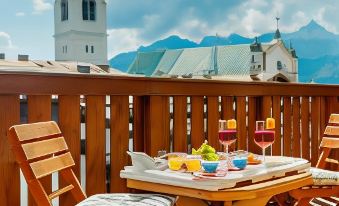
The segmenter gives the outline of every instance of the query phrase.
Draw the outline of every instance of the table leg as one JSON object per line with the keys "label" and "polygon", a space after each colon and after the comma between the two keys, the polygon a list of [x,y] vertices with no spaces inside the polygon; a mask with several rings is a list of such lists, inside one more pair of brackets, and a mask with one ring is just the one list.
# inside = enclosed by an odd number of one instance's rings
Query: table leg
{"label": "table leg", "polygon": [[224,206],[232,206],[232,201],[225,201],[224,204]]}
{"label": "table leg", "polygon": [[195,206],[208,206],[208,204],[202,200],[200,199],[188,197],[183,196],[179,196],[176,202],[176,206],[192,206],[190,205]]}
{"label": "table leg", "polygon": [[282,193],[277,195],[276,195],[273,197],[278,204],[280,206],[286,206],[291,204],[288,204],[289,197],[288,193]]}
{"label": "table leg", "polygon": [[298,202],[294,205],[297,206],[307,206],[311,204],[309,202],[313,199],[311,198],[301,198],[303,199],[299,199]]}
{"label": "table leg", "polygon": [[233,206],[247,206],[251,205],[260,206],[265,206],[269,200],[270,200],[271,196],[265,196],[267,197],[262,197],[254,199],[250,199],[244,200],[235,201],[233,204]]}

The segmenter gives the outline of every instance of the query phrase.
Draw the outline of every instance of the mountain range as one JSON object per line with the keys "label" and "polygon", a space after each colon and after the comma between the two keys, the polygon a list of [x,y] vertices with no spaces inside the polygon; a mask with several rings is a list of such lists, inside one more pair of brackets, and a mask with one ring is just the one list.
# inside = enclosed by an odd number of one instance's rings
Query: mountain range
{"label": "mountain range", "polygon": [[[312,82],[330,84],[339,84],[339,35],[330,32],[313,20],[306,25],[302,27],[297,31],[290,33],[281,33],[282,38],[287,47],[291,43],[297,53],[299,65],[299,82]],[[125,72],[134,59],[138,51],[143,52],[167,49],[175,49],[201,47],[206,47],[218,45],[251,44],[250,43],[254,42],[254,38],[249,38],[236,34],[231,34],[227,37],[213,36],[206,36],[198,43],[187,39],[183,39],[175,35],[155,42],[147,46],[141,46],[135,51],[124,53],[120,53],[109,60],[110,66]],[[259,42],[269,42],[273,39],[274,33],[266,33],[258,36]]]}

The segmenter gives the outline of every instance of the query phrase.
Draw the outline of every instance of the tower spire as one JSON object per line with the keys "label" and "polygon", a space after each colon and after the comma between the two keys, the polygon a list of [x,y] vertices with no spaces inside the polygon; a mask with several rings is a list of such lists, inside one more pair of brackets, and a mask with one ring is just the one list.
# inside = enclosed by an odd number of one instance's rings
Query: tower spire
{"label": "tower spire", "polygon": [[280,19],[277,15],[276,19],[277,23],[276,22],[277,28],[278,31],[279,27],[279,21]]}
{"label": "tower spire", "polygon": [[289,45],[290,49],[293,49],[292,42],[293,41],[289,40]]}
{"label": "tower spire", "polygon": [[274,36],[274,39],[279,40],[281,39],[281,35],[279,29],[279,21],[280,19],[277,14],[276,20],[276,24],[277,28]]}
{"label": "tower spire", "polygon": [[290,39],[289,41],[289,51],[293,58],[298,58],[295,50],[292,45],[292,41]]}

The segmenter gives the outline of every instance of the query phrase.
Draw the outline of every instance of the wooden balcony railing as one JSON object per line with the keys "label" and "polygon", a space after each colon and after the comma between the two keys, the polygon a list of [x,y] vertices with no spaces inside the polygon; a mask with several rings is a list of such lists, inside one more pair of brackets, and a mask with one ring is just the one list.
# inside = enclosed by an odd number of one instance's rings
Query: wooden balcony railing
{"label": "wooden balcony railing", "polygon": [[[0,73],[0,205],[20,206],[20,179],[19,170],[8,145],[6,134],[9,127],[15,124],[27,122],[47,121],[52,119],[52,95],[57,95],[53,102],[57,111],[57,121],[65,137],[76,164],[74,168],[76,174],[80,179],[80,141],[81,135],[85,136],[86,142],[85,152],[86,164],[86,195],[108,192],[127,192],[125,181],[119,178],[119,172],[129,161],[126,152],[129,147],[130,128],[133,134],[133,150],[144,151],[153,156],[160,150],[187,152],[192,147],[199,147],[205,138],[215,147],[220,149],[217,132],[218,119],[236,118],[238,122],[238,137],[235,148],[260,153],[259,149],[254,143],[253,138],[255,121],[273,116],[276,120],[276,138],[272,148],[272,154],[308,158],[314,166],[319,154],[318,144],[330,113],[339,112],[339,85],[294,84],[289,83],[238,82],[203,80],[193,80],[129,77],[58,74]],[[106,152],[111,154],[108,181],[106,174]],[[110,136],[106,137],[106,111],[110,112],[109,122]],[[67,196],[60,199],[61,205],[72,205],[72,201]],[[27,113],[20,104],[21,97],[27,97]],[[44,179],[44,186],[51,191],[51,177]],[[81,132],[81,115],[84,115],[85,133]],[[110,144],[110,150],[106,151],[107,140]],[[85,113],[81,114],[81,103]],[[107,181],[110,182],[110,188],[106,187]],[[32,199],[28,198],[31,206],[33,204]]]}

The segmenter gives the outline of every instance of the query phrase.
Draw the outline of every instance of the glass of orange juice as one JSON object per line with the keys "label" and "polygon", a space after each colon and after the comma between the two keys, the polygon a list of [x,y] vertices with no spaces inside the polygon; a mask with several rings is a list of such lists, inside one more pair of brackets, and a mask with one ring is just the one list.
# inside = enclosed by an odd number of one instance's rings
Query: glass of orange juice
{"label": "glass of orange juice", "polygon": [[198,159],[186,159],[185,162],[187,169],[188,172],[195,172],[200,170],[201,168],[201,161]]}
{"label": "glass of orange juice", "polygon": [[181,169],[184,163],[184,161],[185,159],[181,157],[171,157],[173,158],[169,158],[168,163],[169,168],[172,170],[176,171]]}

